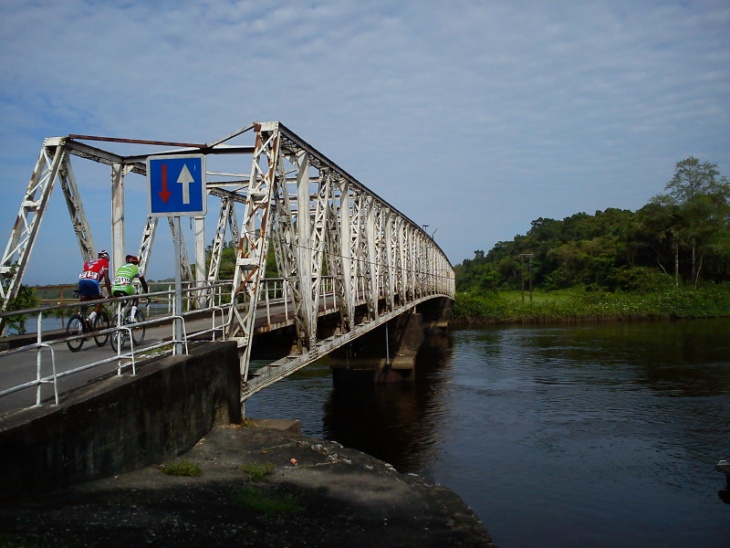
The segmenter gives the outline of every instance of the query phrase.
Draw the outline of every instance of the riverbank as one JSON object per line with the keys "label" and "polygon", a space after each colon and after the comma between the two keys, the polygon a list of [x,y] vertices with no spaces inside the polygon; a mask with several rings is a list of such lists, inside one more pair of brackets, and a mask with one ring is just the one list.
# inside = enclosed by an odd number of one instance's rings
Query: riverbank
{"label": "riverbank", "polygon": [[[192,450],[169,463],[86,483],[28,501],[7,503],[0,507],[0,545],[39,546],[139,545],[188,546],[231,544],[242,546],[405,546],[494,546],[484,525],[456,493],[416,475],[399,473],[384,462],[336,443],[305,437],[294,431],[271,428],[271,423],[251,421],[245,426],[214,427]],[[179,470],[183,475],[164,473]]]}
{"label": "riverbank", "polygon": [[452,324],[456,326],[500,324],[538,324],[601,321],[625,321],[712,318],[730,317],[730,284],[709,285],[695,289],[688,287],[668,287],[646,292],[612,292],[579,288],[551,291],[524,291],[501,291],[490,293],[458,292],[454,303]]}

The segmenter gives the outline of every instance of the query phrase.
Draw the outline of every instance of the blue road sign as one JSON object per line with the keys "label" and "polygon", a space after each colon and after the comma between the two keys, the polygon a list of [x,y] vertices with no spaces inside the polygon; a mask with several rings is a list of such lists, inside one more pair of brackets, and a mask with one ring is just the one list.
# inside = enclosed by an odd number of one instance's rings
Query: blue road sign
{"label": "blue road sign", "polygon": [[148,197],[148,211],[150,216],[204,216],[206,212],[205,171],[205,160],[204,155],[177,155],[150,157],[147,160],[147,172],[149,192]]}

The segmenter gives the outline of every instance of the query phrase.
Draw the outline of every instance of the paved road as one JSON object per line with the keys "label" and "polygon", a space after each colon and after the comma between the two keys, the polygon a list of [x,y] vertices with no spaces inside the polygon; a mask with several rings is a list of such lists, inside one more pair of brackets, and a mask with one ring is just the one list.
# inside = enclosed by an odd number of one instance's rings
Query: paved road
{"label": "paved road", "polygon": [[[88,338],[78,352],[71,352],[65,342],[48,341],[52,348],[41,350],[42,366],[41,376],[50,376],[53,370],[53,355],[57,374],[77,368],[85,364],[111,359],[111,361],[59,379],[58,386],[60,394],[88,383],[101,377],[111,374],[116,374],[118,366],[117,353],[113,350],[109,341],[102,347],[97,346],[93,338]],[[4,390],[12,386],[17,386],[35,380],[37,373],[38,351],[32,350],[18,353],[0,353],[0,390]],[[33,387],[0,398],[0,414],[35,404],[37,388]],[[173,328],[169,325],[148,326],[141,348],[148,347],[171,338]],[[200,320],[186,321],[187,333],[212,327],[211,318]],[[53,385],[47,384],[42,387],[42,398],[44,402],[52,403],[54,398]],[[128,344],[123,348],[123,352],[129,352]],[[126,368],[124,372],[129,372],[131,368]],[[123,363],[130,362],[126,358]]]}
{"label": "paved road", "polygon": [[[116,354],[108,341],[102,348],[97,347],[93,338],[89,338],[84,343],[80,351],[71,352],[65,342],[48,341],[52,346],[57,374],[80,367],[84,364],[111,359],[108,363],[101,364],[89,369],[60,378],[58,382],[59,395],[110,374],[116,374],[118,365]],[[33,381],[36,377],[38,351],[33,350],[19,353],[0,352],[0,391]],[[291,303],[285,308],[284,303],[271,304],[267,312],[265,303],[260,303],[256,321],[256,327],[268,324],[275,329],[291,321],[292,309]],[[0,398],[0,415],[18,409],[35,405],[37,388],[32,387]],[[147,327],[142,349],[172,338],[172,324],[157,325]],[[187,335],[204,330],[212,329],[212,312],[208,311],[201,319],[186,318],[185,324]],[[52,363],[50,350],[43,350],[41,354],[42,358],[42,377],[50,376],[52,372]],[[42,386],[42,402],[52,403],[55,397],[52,384],[47,384]],[[329,298],[320,306],[320,314],[333,311],[333,301]],[[220,325],[223,320],[218,312],[216,316],[216,325]],[[30,339],[27,344],[36,342]],[[128,367],[125,372],[132,371]],[[123,351],[128,352],[127,346]]]}

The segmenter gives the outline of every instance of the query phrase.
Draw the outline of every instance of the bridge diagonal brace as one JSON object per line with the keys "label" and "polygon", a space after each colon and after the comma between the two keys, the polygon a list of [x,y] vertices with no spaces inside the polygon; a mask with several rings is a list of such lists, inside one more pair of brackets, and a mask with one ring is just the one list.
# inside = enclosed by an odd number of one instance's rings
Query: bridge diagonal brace
{"label": "bridge diagonal brace", "polygon": [[81,253],[83,260],[86,261],[96,258],[96,251],[87,217],[84,210],[79,190],[73,172],[69,155],[65,154],[60,166],[59,175],[60,182],[71,219],[73,227]]}
{"label": "bridge diagonal brace", "polygon": [[0,275],[2,279],[0,285],[0,297],[2,304],[0,310],[5,311],[10,301],[17,296],[31,253],[37,238],[43,217],[48,205],[53,186],[67,153],[64,139],[46,139],[41,149],[33,172],[21,202],[17,216],[0,263]]}

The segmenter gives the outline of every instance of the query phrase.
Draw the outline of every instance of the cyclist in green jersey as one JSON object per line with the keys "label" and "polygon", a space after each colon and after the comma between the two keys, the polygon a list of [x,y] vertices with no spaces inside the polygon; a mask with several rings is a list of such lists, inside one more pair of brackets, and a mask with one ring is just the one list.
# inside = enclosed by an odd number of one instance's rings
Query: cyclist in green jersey
{"label": "cyclist in green jersey", "polygon": [[[148,291],[148,286],[144,276],[140,273],[139,266],[139,258],[133,255],[127,255],[125,259],[126,263],[117,269],[112,288],[112,295],[116,297],[125,296],[132,296],[137,294],[137,289],[133,282],[135,278],[138,278],[146,294]],[[134,320],[139,302],[138,298],[133,299],[130,318]]]}

